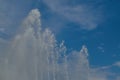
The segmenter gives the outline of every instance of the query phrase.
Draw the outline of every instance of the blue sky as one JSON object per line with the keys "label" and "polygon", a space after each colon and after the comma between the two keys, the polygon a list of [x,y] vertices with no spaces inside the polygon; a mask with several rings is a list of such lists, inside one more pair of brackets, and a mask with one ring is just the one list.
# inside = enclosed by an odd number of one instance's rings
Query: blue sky
{"label": "blue sky", "polygon": [[[48,25],[46,26],[52,26],[52,28],[55,28],[55,30],[53,29],[54,32],[56,32],[56,29],[57,28],[59,32],[60,33],[56,33],[57,37],[58,40],[65,40],[65,45],[66,43],[67,47],[79,50],[81,46],[81,45],[85,44],[88,48],[91,56],[90,59],[91,59],[91,63],[95,65],[109,65],[115,62],[120,59],[119,57],[120,57],[119,53],[120,51],[119,47],[120,43],[119,32],[120,32],[119,27],[119,18],[120,20],[119,13],[120,13],[119,6],[120,8],[119,3],[120,1],[116,0],[115,1],[111,0],[100,0],[98,1],[92,0],[78,1],[76,0],[76,4],[75,2],[73,6],[72,3],[73,3],[72,1],[68,1],[66,0],[65,6],[69,7],[83,4],[84,5],[87,7],[91,6],[90,11],[88,7],[88,13],[85,12],[87,11],[83,11],[81,15],[81,13],[79,9],[75,12],[78,12],[78,14],[75,14],[77,17],[78,18],[84,17],[86,18],[82,18],[86,20],[88,19],[88,21],[85,21],[85,23],[82,22],[82,19],[76,19],[72,18],[73,15],[74,17],[74,13],[68,14],[66,11],[63,15],[62,12],[62,10],[60,10],[61,12],[54,10],[48,10],[50,9],[49,5],[43,10],[47,11],[45,15],[44,14],[43,15],[43,19],[45,17],[48,21],[47,21],[43,23]],[[60,9],[62,9],[62,2],[63,1],[58,1],[59,4],[61,2],[60,7]],[[46,14],[48,13],[49,14],[48,18],[46,18]],[[55,18],[55,22],[58,24],[54,24],[54,20]],[[105,60],[101,62],[101,58]],[[92,23],[94,27],[94,28],[91,27]],[[66,18],[66,14],[70,17],[68,18],[67,16]],[[54,5],[53,1],[52,3],[51,1],[52,5]],[[52,24],[51,19],[53,22],[53,24]],[[40,5],[40,9],[42,9],[41,7]],[[59,7],[58,5],[58,9],[59,11]],[[96,64],[96,60],[98,61]],[[43,4],[44,6],[46,5],[44,4]],[[49,18],[51,20],[49,21]],[[59,27],[60,25],[60,29]],[[64,4],[64,1],[63,2]],[[69,12],[69,9],[68,10]],[[86,15],[83,15],[84,14]],[[64,16],[61,16],[62,15]],[[92,19],[89,19],[90,18]],[[94,21],[91,21],[92,20]],[[47,24],[48,23],[50,24]],[[89,29],[90,28],[92,29]]]}
{"label": "blue sky", "polygon": [[[110,68],[105,70],[117,74],[114,77],[120,76],[120,63],[119,63],[119,67],[114,67],[115,63],[119,62],[120,62],[120,36],[119,38],[120,30],[120,0],[69,0],[25,0],[10,0],[12,1],[6,0],[1,0],[0,3],[0,38],[6,41],[12,40],[20,26],[20,25],[23,21],[23,20],[28,14],[31,10],[36,8],[40,11],[41,15],[41,19],[43,28],[49,28],[55,35],[58,42],[59,42],[64,39],[65,43],[65,44],[68,49],[68,51],[76,50],[80,50],[82,45],[86,45],[89,51],[89,56],[90,66],[93,67],[97,68],[105,66]],[[119,78],[117,79],[116,77],[116,80],[119,80]],[[113,67],[108,67],[111,66]]]}

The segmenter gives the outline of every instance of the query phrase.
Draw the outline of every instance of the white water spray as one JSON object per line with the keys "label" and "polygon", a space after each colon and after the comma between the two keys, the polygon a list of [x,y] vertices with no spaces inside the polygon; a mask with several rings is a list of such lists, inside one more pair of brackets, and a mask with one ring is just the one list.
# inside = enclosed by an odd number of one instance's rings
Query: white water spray
{"label": "white water spray", "polygon": [[6,54],[5,58],[1,61],[0,66],[0,80],[87,80],[89,79],[85,76],[89,74],[89,63],[87,57],[88,55],[86,47],[83,47],[81,51],[82,52],[77,52],[73,51],[69,56],[67,52],[66,54],[66,50],[67,50],[63,43],[63,42],[59,45],[56,40],[53,33],[48,29],[43,30],[41,29],[40,14],[38,10],[37,9],[33,9],[29,14],[27,18],[26,18],[21,26],[21,31],[15,37],[13,41],[10,45],[9,50]]}

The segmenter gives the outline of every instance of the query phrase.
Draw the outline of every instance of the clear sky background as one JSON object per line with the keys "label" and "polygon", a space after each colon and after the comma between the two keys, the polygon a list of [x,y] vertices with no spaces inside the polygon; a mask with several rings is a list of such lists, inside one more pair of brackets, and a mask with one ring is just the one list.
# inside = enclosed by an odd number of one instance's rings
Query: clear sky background
{"label": "clear sky background", "polygon": [[[10,0],[0,0],[0,37],[2,40],[9,41],[14,37],[18,30],[20,25],[24,19],[32,9],[39,9],[40,12],[42,16],[41,17],[42,24],[43,28],[44,28],[48,27],[55,35],[58,42],[59,42],[64,39],[66,45],[68,49],[68,51],[76,50],[80,50],[82,45],[86,45],[89,51],[89,55],[90,67],[95,68],[100,68],[108,72],[113,73],[109,78],[108,80],[120,80],[120,0]],[[105,80],[107,79],[99,79],[101,80]]]}

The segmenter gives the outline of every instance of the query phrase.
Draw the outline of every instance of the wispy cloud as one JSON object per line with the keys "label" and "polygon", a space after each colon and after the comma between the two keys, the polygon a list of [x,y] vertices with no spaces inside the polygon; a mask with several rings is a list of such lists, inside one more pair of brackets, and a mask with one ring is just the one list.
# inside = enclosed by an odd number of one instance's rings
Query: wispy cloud
{"label": "wispy cloud", "polygon": [[119,67],[120,69],[120,61],[117,62],[112,65]]}
{"label": "wispy cloud", "polygon": [[[98,27],[98,24],[100,24],[102,20],[103,15],[102,13],[101,4],[99,7],[95,7],[95,2],[97,5],[96,1],[91,3],[91,5],[89,1],[85,1],[85,3],[81,3],[76,1],[73,2],[65,0],[66,1],[60,0],[43,0],[44,3],[52,10],[56,12],[56,13],[61,15],[69,20],[78,23],[76,24],[80,24],[80,26],[82,29],[91,30],[96,29],[94,28]],[[71,3],[75,3],[77,5],[71,5]]]}

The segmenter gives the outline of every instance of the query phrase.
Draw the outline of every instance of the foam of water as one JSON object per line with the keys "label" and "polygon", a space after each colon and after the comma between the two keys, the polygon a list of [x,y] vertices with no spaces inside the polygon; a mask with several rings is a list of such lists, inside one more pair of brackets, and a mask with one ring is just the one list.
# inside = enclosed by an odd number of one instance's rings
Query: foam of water
{"label": "foam of water", "polygon": [[66,52],[67,48],[64,46],[64,42],[63,42],[60,44],[58,44],[53,33],[48,29],[43,30],[41,27],[40,16],[40,14],[38,10],[37,9],[33,9],[29,14],[27,18],[26,18],[21,26],[21,30],[20,30],[19,34],[17,34],[11,43],[8,52],[4,53],[5,54],[6,54],[4,58],[1,62],[0,67],[0,80],[88,80],[89,67],[89,63],[87,58],[88,56],[87,49],[84,45],[81,50],[82,51],[74,51],[68,54],[67,56]]}

